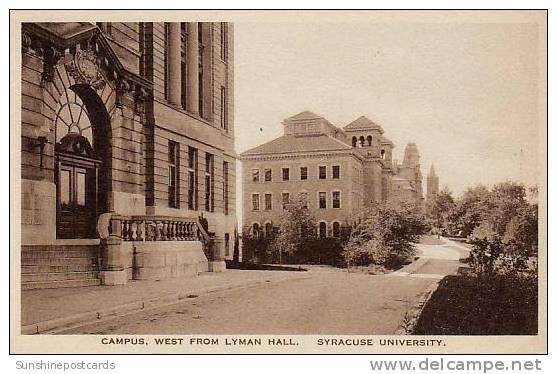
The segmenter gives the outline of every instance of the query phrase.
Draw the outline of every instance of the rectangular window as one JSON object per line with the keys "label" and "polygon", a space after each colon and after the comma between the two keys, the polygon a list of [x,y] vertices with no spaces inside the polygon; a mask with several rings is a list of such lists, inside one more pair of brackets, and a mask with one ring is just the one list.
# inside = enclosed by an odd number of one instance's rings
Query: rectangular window
{"label": "rectangular window", "polygon": [[259,170],[260,169],[252,169],[252,182],[257,183],[260,181]]}
{"label": "rectangular window", "polygon": [[252,210],[255,211],[259,211],[260,202],[260,198],[258,193],[254,193],[253,195],[252,193]]}
{"label": "rectangular window", "polygon": [[266,194],[264,195],[265,205],[265,210],[272,210],[272,194]]}
{"label": "rectangular window", "polygon": [[301,192],[299,196],[300,196],[300,201],[302,205],[302,207],[307,209],[308,207],[309,202],[308,201],[308,193],[306,192]]}
{"label": "rectangular window", "polygon": [[227,130],[228,128],[228,123],[227,102],[227,94],[226,89],[225,87],[221,87],[221,110],[220,114],[221,120],[221,128]]}
{"label": "rectangular window", "polygon": [[187,109],[187,22],[181,22],[180,26],[181,32],[181,105],[183,109]]}
{"label": "rectangular window", "polygon": [[288,181],[289,179],[289,168],[282,168],[282,180],[284,181]]}
{"label": "rectangular window", "polygon": [[146,26],[144,22],[139,22],[139,70],[140,74],[142,77],[146,77],[146,42],[145,38],[146,30],[145,31]]}
{"label": "rectangular window", "polygon": [[227,23],[221,21],[220,26],[221,32],[220,37],[221,35],[220,46],[220,52],[221,58],[223,61],[227,61],[227,57],[228,53],[227,48],[228,50],[227,33]]}
{"label": "rectangular window", "polygon": [[333,208],[340,208],[341,206],[341,202],[340,191],[333,191],[332,194],[332,198]]}
{"label": "rectangular window", "polygon": [[203,26],[202,22],[198,22],[198,46],[199,50],[198,57],[198,62],[199,66],[198,73],[198,91],[199,113],[200,117],[204,118],[204,96],[203,63],[204,46],[203,41]]}
{"label": "rectangular window", "polygon": [[308,176],[308,168],[306,167],[300,167],[300,180],[307,180]]}
{"label": "rectangular window", "polygon": [[319,179],[326,179],[327,177],[327,170],[326,166],[319,166]]}
{"label": "rectangular window", "polygon": [[178,184],[179,178],[179,144],[173,141],[168,141],[168,200],[169,206],[175,208],[179,208],[179,188]]}
{"label": "rectangular window", "polygon": [[283,209],[286,209],[287,206],[290,202],[290,194],[287,192],[283,192],[282,195],[282,199]]}
{"label": "rectangular window", "polygon": [[225,233],[224,235],[225,243],[225,256],[229,256],[230,254],[230,237],[229,233]]}
{"label": "rectangular window", "polygon": [[198,181],[198,162],[197,158],[198,150],[192,147],[188,147],[188,208],[191,210],[197,210],[198,208],[197,199],[198,201],[198,191],[197,187]]}
{"label": "rectangular window", "polygon": [[326,209],[327,205],[327,196],[326,192],[319,192],[319,208],[322,209]]}
{"label": "rectangular window", "polygon": [[169,36],[170,24],[166,22],[164,24],[164,97],[167,101],[169,97],[169,58],[168,54],[169,48]]}
{"label": "rectangular window", "polygon": [[335,179],[339,179],[340,177],[340,165],[333,165],[332,168],[332,178]]}
{"label": "rectangular window", "polygon": [[205,176],[205,210],[212,212],[214,211],[214,157],[212,154],[206,153]]}
{"label": "rectangular window", "polygon": [[267,169],[264,170],[265,182],[271,182],[272,180],[272,169],[267,168]]}
{"label": "rectangular window", "polygon": [[229,163],[225,161],[223,163],[223,186],[224,214],[227,215],[229,214]]}

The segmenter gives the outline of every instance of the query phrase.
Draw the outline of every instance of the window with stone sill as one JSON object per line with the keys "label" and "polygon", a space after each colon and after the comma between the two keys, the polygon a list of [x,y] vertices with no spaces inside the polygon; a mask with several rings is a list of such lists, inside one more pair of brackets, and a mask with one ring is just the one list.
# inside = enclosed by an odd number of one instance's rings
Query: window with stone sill
{"label": "window with stone sill", "polygon": [[340,208],[341,206],[341,202],[340,191],[333,191],[332,194],[332,198],[333,208]]}
{"label": "window with stone sill", "polygon": [[326,192],[319,192],[319,208],[322,209],[326,209],[327,207],[327,203]]}
{"label": "window with stone sill", "polygon": [[271,182],[272,180],[272,169],[268,168],[267,167],[264,171],[264,174],[265,182]]}
{"label": "window with stone sill", "polygon": [[266,194],[264,195],[265,205],[265,210],[272,210],[272,194]]}
{"label": "window with stone sill", "polygon": [[197,188],[198,170],[197,163],[198,165],[197,156],[198,152],[196,148],[188,147],[188,208],[191,210],[198,210],[197,199],[198,193]]}
{"label": "window with stone sill", "polygon": [[332,178],[335,179],[339,179],[340,177],[340,165],[333,165],[332,168]]}
{"label": "window with stone sill", "polygon": [[260,181],[259,173],[259,169],[252,169],[252,182],[257,183]]}
{"label": "window with stone sill", "polygon": [[168,166],[168,201],[169,207],[175,208],[179,208],[179,187],[178,183],[179,179],[179,144],[173,141],[168,141],[168,159],[169,157]]}
{"label": "window with stone sill", "polygon": [[287,168],[282,168],[282,180],[284,181],[288,181],[289,179],[289,174],[290,176],[289,171],[290,169],[286,167]]}
{"label": "window with stone sill", "polygon": [[300,180],[307,180],[308,176],[308,168],[306,167],[300,167]]}
{"label": "window with stone sill", "polygon": [[284,192],[283,191],[282,196],[283,209],[286,209],[287,206],[290,202],[290,194],[288,192]]}
{"label": "window with stone sill", "polygon": [[319,179],[326,179],[327,177],[327,170],[326,166],[319,166]]}
{"label": "window with stone sill", "polygon": [[252,194],[252,210],[255,211],[259,211],[259,209],[260,199],[259,194],[255,193],[257,194]]}

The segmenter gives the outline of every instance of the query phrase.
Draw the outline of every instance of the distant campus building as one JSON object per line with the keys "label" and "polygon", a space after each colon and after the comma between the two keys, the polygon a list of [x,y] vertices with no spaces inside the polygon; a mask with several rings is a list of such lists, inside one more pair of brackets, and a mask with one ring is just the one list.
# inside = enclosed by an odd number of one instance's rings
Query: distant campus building
{"label": "distant campus building", "polygon": [[430,171],[427,177],[427,193],[426,197],[427,201],[430,201],[436,195],[439,193],[439,178],[436,173],[434,167],[432,163],[430,170]]}
{"label": "distant campus building", "polygon": [[65,23],[25,23],[22,28],[21,187],[21,237],[22,289],[126,283],[130,279],[156,279],[194,275],[200,272],[223,270],[225,258],[232,258],[232,247],[237,224],[235,208],[235,166],[233,106],[233,24],[218,22],[116,22],[110,23],[69,22]]}
{"label": "distant campus building", "polygon": [[282,211],[287,204],[295,199],[301,199],[314,214],[318,223],[318,236],[323,237],[339,237],[342,225],[356,222],[361,212],[374,202],[407,201],[415,203],[422,210],[424,206],[419,156],[416,144],[410,142],[406,147],[403,162],[399,165],[392,157],[393,143],[385,136],[382,127],[363,116],[342,128],[337,127],[324,118],[309,111],[305,111],[283,121],[284,135],[241,154],[243,174],[243,227],[256,235],[268,235],[271,228],[278,223]]}

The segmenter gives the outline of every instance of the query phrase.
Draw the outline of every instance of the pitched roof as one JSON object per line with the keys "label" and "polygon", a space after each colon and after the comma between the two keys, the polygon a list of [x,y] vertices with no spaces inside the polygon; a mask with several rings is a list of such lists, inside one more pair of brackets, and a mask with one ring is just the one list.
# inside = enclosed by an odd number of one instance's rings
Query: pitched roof
{"label": "pitched roof", "polygon": [[334,138],[323,134],[317,135],[306,135],[302,136],[290,135],[284,135],[261,145],[241,153],[241,156],[265,154],[280,154],[287,153],[310,152],[324,151],[347,150],[353,149],[350,146]]}
{"label": "pitched roof", "polygon": [[391,140],[386,137],[382,135],[381,136],[380,138],[381,144],[389,144],[394,146],[394,144]]}
{"label": "pitched roof", "polygon": [[385,132],[384,131],[381,126],[375,123],[366,117],[365,116],[361,116],[343,128],[345,131],[368,130],[375,129],[379,130],[381,134]]}
{"label": "pitched roof", "polygon": [[323,117],[316,114],[310,111],[304,111],[295,115],[285,119],[284,122],[301,121],[313,120],[318,119],[324,119]]}

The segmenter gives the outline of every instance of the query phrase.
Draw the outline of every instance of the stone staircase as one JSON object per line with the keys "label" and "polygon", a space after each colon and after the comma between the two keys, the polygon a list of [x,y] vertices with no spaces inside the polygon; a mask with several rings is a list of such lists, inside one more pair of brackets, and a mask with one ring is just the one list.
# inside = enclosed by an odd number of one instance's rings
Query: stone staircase
{"label": "stone staircase", "polygon": [[99,262],[100,252],[98,244],[90,245],[50,245],[22,246],[21,251],[21,286],[22,290],[68,287],[75,287],[100,285],[99,272]]}

